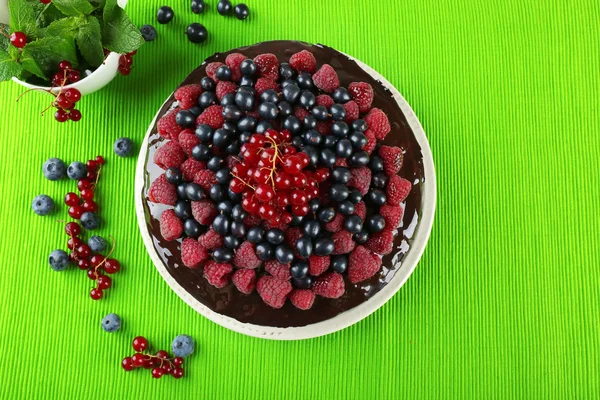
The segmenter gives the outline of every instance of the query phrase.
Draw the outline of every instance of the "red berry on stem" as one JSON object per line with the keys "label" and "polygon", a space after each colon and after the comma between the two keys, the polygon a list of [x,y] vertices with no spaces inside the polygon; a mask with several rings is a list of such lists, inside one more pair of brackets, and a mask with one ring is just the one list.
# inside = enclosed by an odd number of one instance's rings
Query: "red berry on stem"
{"label": "red berry on stem", "polygon": [[290,203],[294,206],[298,206],[305,205],[308,201],[307,197],[303,190],[296,189],[291,192],[290,197]]}
{"label": "red berry on stem", "polygon": [[73,237],[68,239],[67,244],[68,249],[73,250],[80,246],[80,245],[84,243],[77,237]]}
{"label": "red berry on stem", "polygon": [[122,66],[129,67],[132,65],[133,61],[131,56],[127,55],[122,55],[119,59],[119,65]]}
{"label": "red berry on stem", "polygon": [[309,206],[306,204],[298,206],[293,206],[292,208],[292,212],[296,215],[302,217],[308,214],[309,210]]}
{"label": "red berry on stem", "polygon": [[162,377],[163,375],[163,370],[160,368],[157,367],[152,369],[152,377],[156,379],[158,379]]}
{"label": "red berry on stem", "polygon": [[23,48],[27,43],[27,39],[26,35],[22,32],[13,32],[15,33],[11,34],[9,38],[12,45],[18,48]]}
{"label": "red berry on stem", "polygon": [[65,225],[65,231],[67,235],[72,236],[78,236],[81,231],[81,227],[78,223],[74,222],[70,222]]}
{"label": "red berry on stem", "polygon": [[142,352],[144,351],[148,348],[149,344],[147,339],[146,338],[142,336],[137,336],[139,337],[135,337],[132,343],[132,346],[134,350],[138,352]]}
{"label": "red berry on stem", "polygon": [[138,352],[139,353],[135,353],[131,358],[133,362],[133,364],[137,367],[141,367],[144,363],[146,361],[146,357],[142,354]]}
{"label": "red berry on stem", "polygon": [[85,179],[78,180],[77,187],[80,192],[84,189],[90,188],[92,185],[93,184],[89,181]]}
{"label": "red berry on stem", "polygon": [[93,200],[94,196],[94,192],[92,189],[89,188],[81,190],[80,195],[84,200]]}
{"label": "red berry on stem", "polygon": [[135,365],[134,365],[131,357],[125,357],[122,361],[122,366],[125,371],[131,371],[135,369]]}
{"label": "red berry on stem", "polygon": [[69,206],[75,206],[79,205],[79,202],[80,200],[76,193],[70,192],[66,194],[64,200],[65,204]]}
{"label": "red berry on stem", "polygon": [[86,259],[81,259],[77,261],[78,267],[78,268],[82,270],[87,270],[90,266],[90,262]]}
{"label": "red berry on stem", "polygon": [[104,259],[104,257],[102,255],[96,254],[90,258],[90,264],[95,267],[99,266],[102,262]]}
{"label": "red berry on stem", "polygon": [[54,116],[57,121],[63,123],[61,122],[66,122],[68,119],[69,118],[67,113],[62,109],[58,109],[55,113]]}
{"label": "red berry on stem", "polygon": [[95,181],[96,177],[97,177],[96,173],[92,171],[88,171],[86,174],[86,179],[89,181]]}
{"label": "red berry on stem", "polygon": [[81,94],[79,90],[75,88],[69,88],[71,89],[67,89],[64,93],[64,95],[67,99],[73,103],[77,103],[81,98]]}
{"label": "red berry on stem", "polygon": [[107,259],[105,263],[104,264],[104,269],[107,273],[112,274],[117,273],[120,269],[120,264],[117,260],[113,259]]}
{"label": "red berry on stem", "polygon": [[83,210],[91,212],[95,212],[98,210],[98,206],[97,205],[94,201],[90,200],[87,200],[82,203]]}
{"label": "red berry on stem", "polygon": [[64,85],[65,77],[64,73],[62,72],[58,72],[52,76],[52,84],[55,86],[60,87]]}
{"label": "red berry on stem", "polygon": [[72,69],[72,65],[69,61],[65,60],[62,60],[58,65],[59,70],[61,71],[68,70]]}
{"label": "red berry on stem", "polygon": [[181,368],[178,367],[174,368],[172,372],[172,376],[176,379],[178,379],[182,378],[184,374],[184,370]]}
{"label": "red berry on stem", "polygon": [[76,250],[78,256],[84,258],[88,258],[91,254],[91,250],[87,244],[82,244],[78,246]]}
{"label": "red berry on stem", "polygon": [[102,156],[98,155],[95,160],[98,164],[103,165],[105,162],[104,158]]}
{"label": "red berry on stem", "polygon": [[284,158],[283,167],[284,171],[292,175],[293,175],[301,171],[303,167],[303,164],[301,160],[298,155],[290,155],[292,156],[287,156]]}
{"label": "red berry on stem", "polygon": [[244,182],[237,178],[233,178],[230,182],[229,188],[230,188],[232,192],[238,194],[243,192],[246,186],[245,186]]}
{"label": "red berry on stem", "polygon": [[158,352],[157,350],[156,356],[163,359],[167,359],[169,356],[169,354],[164,350],[159,350]]}
{"label": "red berry on stem", "polygon": [[87,271],[87,275],[89,279],[93,280],[97,280],[99,277],[98,273],[95,268],[89,268]]}
{"label": "red berry on stem", "polygon": [[175,357],[174,359],[173,357],[172,363],[177,367],[181,366],[184,362],[184,359],[181,357]]}
{"label": "red berry on stem", "polygon": [[109,289],[112,285],[112,279],[109,277],[105,275],[102,275],[98,277],[97,282],[98,287],[103,290]]}
{"label": "red berry on stem", "polygon": [[275,208],[272,206],[268,204],[261,204],[259,207],[258,212],[261,218],[268,220],[271,220],[275,215]]}
{"label": "red berry on stem", "polygon": [[278,174],[275,178],[275,188],[284,190],[288,189],[292,187],[292,179],[290,175],[286,173],[283,172]]}
{"label": "red berry on stem", "polygon": [[72,109],[69,113],[69,119],[73,121],[74,122],[76,122],[80,121],[82,116],[80,111],[76,109]]}
{"label": "red berry on stem", "polygon": [[79,205],[75,206],[71,206],[68,210],[68,214],[73,218],[79,220],[83,214],[84,213],[84,209],[80,206]]}
{"label": "red berry on stem", "polygon": [[103,296],[103,292],[101,289],[97,288],[93,288],[90,292],[90,297],[94,300],[98,300],[102,298]]}
{"label": "red berry on stem", "polygon": [[262,184],[257,187],[255,192],[256,198],[260,201],[264,203],[268,203],[269,202],[274,198],[275,194],[273,188],[265,184]]}
{"label": "red berry on stem", "polygon": [[120,65],[118,68],[119,72],[123,75],[126,76],[130,74],[131,72],[131,68],[128,66]]}
{"label": "red berry on stem", "polygon": [[164,374],[171,374],[173,368],[170,362],[164,362],[161,368],[162,369]]}
{"label": "red berry on stem", "polygon": [[81,78],[80,72],[76,70],[69,70],[67,73],[67,80],[72,83],[78,82]]}
{"label": "red berry on stem", "polygon": [[94,160],[88,160],[86,163],[87,170],[90,171],[96,171],[98,166],[98,163]]}
{"label": "red berry on stem", "polygon": [[67,109],[68,109],[72,106],[72,102],[68,99],[66,98],[64,94],[60,94],[62,95],[57,96],[54,103],[58,108]]}

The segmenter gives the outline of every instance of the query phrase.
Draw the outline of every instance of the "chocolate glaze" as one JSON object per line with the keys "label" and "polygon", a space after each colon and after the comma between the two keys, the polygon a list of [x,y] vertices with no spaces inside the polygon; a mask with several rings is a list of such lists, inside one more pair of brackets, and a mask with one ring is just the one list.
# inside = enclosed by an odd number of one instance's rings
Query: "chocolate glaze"
{"label": "chocolate glaze", "polygon": [[[263,53],[273,53],[283,62],[287,62],[292,54],[305,49],[313,52],[319,66],[326,63],[334,67],[343,87],[356,80],[370,83],[375,92],[373,106],[381,109],[388,115],[392,129],[383,143],[401,147],[404,151],[404,164],[399,174],[413,183],[413,188],[406,201],[403,221],[394,242],[394,251],[383,258],[382,269],[373,277],[358,284],[351,284],[346,278],[346,293],[338,299],[326,299],[318,296],[311,310],[303,311],[295,308],[289,301],[280,309],[276,310],[264,304],[256,292],[246,295],[239,292],[231,284],[222,289],[213,288],[202,276],[202,269],[190,269],[181,264],[180,241],[167,242],[160,236],[158,216],[167,207],[148,202],[147,191],[151,183],[163,171],[152,162],[156,150],[163,140],[157,132],[155,123],[149,136],[143,192],[136,195],[142,195],[148,231],[153,240],[154,246],[172,277],[187,291],[199,301],[215,311],[244,323],[278,327],[304,326],[331,318],[366,301],[390,282],[399,268],[403,257],[410,248],[417,223],[420,219],[421,199],[421,186],[424,180],[424,173],[421,150],[404,116],[390,92],[352,60],[332,48],[293,41],[270,41],[215,54],[205,60],[203,64],[191,73],[181,84],[199,83],[205,75],[204,65],[216,61],[224,62],[227,55],[237,51],[251,58]],[[159,118],[171,108],[175,99],[171,96],[160,111]]]}

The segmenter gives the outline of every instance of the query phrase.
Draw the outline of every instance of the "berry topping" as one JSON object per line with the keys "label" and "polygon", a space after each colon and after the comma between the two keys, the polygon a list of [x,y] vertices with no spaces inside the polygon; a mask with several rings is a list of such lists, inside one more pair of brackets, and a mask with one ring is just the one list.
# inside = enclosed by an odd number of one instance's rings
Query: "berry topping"
{"label": "berry topping", "polygon": [[154,156],[154,162],[163,169],[167,169],[171,167],[179,167],[186,159],[185,153],[180,145],[175,141],[168,141],[161,146],[156,152]]}
{"label": "berry topping", "polygon": [[[181,173],[184,180],[187,181],[193,181],[193,179],[198,172],[206,168],[206,163],[198,161],[192,158],[188,158],[187,160],[180,165],[179,169]],[[182,148],[184,147],[182,144]]]}
{"label": "berry topping", "polygon": [[177,124],[176,118],[177,114],[180,110],[179,108],[175,108],[167,113],[158,121],[157,126],[157,130],[159,134],[167,139],[173,140],[177,140],[179,133],[184,129]]}
{"label": "berry topping", "polygon": [[389,230],[386,230],[378,233],[372,234],[365,244],[365,247],[380,255],[386,255],[390,253],[393,249],[393,232]]}
{"label": "berry topping", "polygon": [[359,118],[359,108],[358,104],[354,101],[349,101],[345,103],[344,102],[343,107],[345,112],[345,116],[344,120],[346,123],[350,123]]}
{"label": "berry topping", "polygon": [[183,222],[178,218],[173,210],[164,210],[160,218],[160,231],[162,236],[165,240],[170,241],[174,240],[180,237],[183,233]]}
{"label": "berry topping", "polygon": [[191,209],[193,217],[198,222],[203,225],[208,226],[212,223],[214,219],[218,214],[218,210],[216,206],[212,201],[208,200],[192,201],[191,204]]}
{"label": "berry topping", "polygon": [[355,243],[352,237],[352,233],[346,230],[342,230],[332,235],[332,237],[334,244],[334,250],[332,254],[336,255],[347,254],[351,252],[355,247]]}
{"label": "berry topping", "polygon": [[[399,205],[406,199],[410,192],[412,188],[411,183],[407,180],[396,175],[392,175],[389,180],[387,186],[386,191],[387,199],[387,203],[394,206]],[[393,171],[391,168],[389,172]]]}
{"label": "berry topping", "polygon": [[257,268],[262,264],[262,260],[257,256],[254,246],[251,242],[245,240],[237,250],[234,257],[233,261],[236,266],[240,268],[252,269]]}
{"label": "berry topping", "polygon": [[311,255],[309,258],[309,274],[313,276],[318,276],[324,273],[330,266],[331,260],[329,256],[323,256]]}
{"label": "berry topping", "polygon": [[[230,94],[230,93],[235,94],[237,89],[237,85],[234,83],[230,81],[219,81],[216,86],[216,90],[215,92],[218,100],[221,101],[225,95]],[[202,122],[205,123],[207,122]]]}
{"label": "berry topping", "polygon": [[313,81],[315,86],[327,93],[331,93],[340,86],[340,82],[337,74],[335,70],[328,64],[324,64],[313,76]]}
{"label": "berry topping", "polygon": [[290,269],[290,264],[283,264],[277,261],[272,260],[265,263],[265,271],[272,275],[274,277],[280,280],[288,280],[291,278]]}
{"label": "berry topping", "polygon": [[165,204],[170,205],[175,205],[177,201],[177,193],[176,186],[168,182],[165,175],[161,175],[152,183],[150,188],[148,192],[148,196],[149,200],[155,203]]}
{"label": "berry topping", "polygon": [[208,252],[199,244],[197,240],[188,237],[184,239],[181,245],[181,255],[182,261],[184,265],[190,268],[198,268],[201,264],[203,262],[209,258]]}
{"label": "berry topping", "polygon": [[254,291],[255,287],[256,287],[257,275],[256,271],[253,269],[238,269],[232,276],[232,281],[236,288],[241,292],[245,294],[249,294]]}
{"label": "berry topping", "polygon": [[266,304],[273,308],[281,308],[284,304],[288,295],[292,290],[292,285],[287,281],[283,281],[271,276],[261,276],[258,281],[256,287],[258,293]]}
{"label": "berry topping", "polygon": [[[316,97],[316,102],[317,106],[322,106],[326,108],[324,111],[323,117],[320,119],[326,119],[328,118],[328,114],[327,109],[328,109],[335,104],[334,100],[330,96],[325,94],[321,94]],[[314,107],[313,109],[313,115],[315,114]]]}
{"label": "berry topping", "polygon": [[[191,129],[186,129],[180,133],[178,138],[178,142],[185,154],[191,158],[193,149],[196,145],[200,144],[200,141]],[[190,161],[196,161],[189,158],[183,163]]]}
{"label": "berry topping", "polygon": [[397,228],[402,220],[404,209],[400,206],[392,206],[387,204],[380,207],[379,211],[380,215],[384,219],[385,223],[385,227],[390,228],[388,229],[393,229]]}
{"label": "berry topping", "polygon": [[253,60],[256,66],[258,67],[259,75],[264,78],[268,78],[273,80],[277,80],[279,76],[279,62],[276,56],[270,53],[262,54],[255,57]]}
{"label": "berry topping", "polygon": [[317,278],[312,287],[315,294],[324,297],[334,299],[341,297],[344,293],[345,289],[345,285],[344,280],[342,275],[336,272],[329,272]]}
{"label": "berry topping", "polygon": [[370,169],[366,166],[364,167],[354,168],[350,169],[350,178],[348,182],[348,186],[358,189],[363,196],[366,195],[370,188],[372,174]]}
{"label": "berry topping", "polygon": [[205,233],[198,238],[198,242],[207,250],[213,250],[222,246],[223,246],[223,237],[217,233],[211,228]]}
{"label": "berry topping", "polygon": [[375,275],[381,266],[381,259],[375,254],[363,246],[357,246],[355,250],[350,254],[348,264],[348,277],[351,283],[357,283],[365,280]]}
{"label": "berry topping", "polygon": [[303,310],[307,310],[311,308],[314,302],[316,295],[312,290],[306,289],[294,289],[289,296],[290,302],[297,308]]}
{"label": "berry topping", "polygon": [[248,58],[240,53],[232,53],[227,56],[225,60],[225,64],[230,68],[232,74],[231,79],[236,82],[240,80],[242,76],[241,67],[242,62]]}
{"label": "berry topping", "polygon": [[227,263],[218,263],[215,261],[211,260],[205,263],[204,270],[204,275],[208,282],[212,285],[217,288],[222,288],[226,286],[229,282],[231,274],[233,270],[231,264]]}
{"label": "berry topping", "polygon": [[362,113],[365,113],[370,110],[374,97],[373,89],[370,84],[363,82],[354,82],[349,84],[348,89],[353,99],[359,107],[359,111]]}
{"label": "berry topping", "polygon": [[290,56],[289,65],[297,71],[303,71],[312,74],[316,72],[316,60],[313,54],[307,50],[303,50]]}
{"label": "berry topping", "polygon": [[200,170],[195,174],[194,179],[194,183],[198,184],[203,190],[209,191],[214,183],[216,183],[216,176],[214,172],[209,170]]}
{"label": "berry topping", "polygon": [[198,99],[203,92],[202,86],[198,84],[192,84],[181,87],[175,91],[174,96],[178,102],[181,109],[189,109],[197,105]]}
{"label": "berry topping", "polygon": [[256,83],[254,87],[255,91],[259,95],[263,94],[265,91],[270,90],[278,90],[279,87],[276,81],[270,78],[266,77],[262,77],[258,79],[257,79]]}
{"label": "berry topping", "polygon": [[390,177],[396,175],[400,170],[402,166],[403,160],[403,156],[402,151],[399,147],[383,145],[380,149],[378,153],[383,163],[384,168],[384,172]]}
{"label": "berry topping", "polygon": [[208,125],[214,129],[221,128],[225,121],[222,115],[223,107],[218,105],[212,105],[205,109],[198,117],[196,121],[196,125],[204,124]]}
{"label": "berry topping", "polygon": [[364,118],[370,130],[374,133],[376,138],[380,140],[384,139],[391,129],[389,121],[387,116],[384,112],[377,108],[372,108],[369,112]]}

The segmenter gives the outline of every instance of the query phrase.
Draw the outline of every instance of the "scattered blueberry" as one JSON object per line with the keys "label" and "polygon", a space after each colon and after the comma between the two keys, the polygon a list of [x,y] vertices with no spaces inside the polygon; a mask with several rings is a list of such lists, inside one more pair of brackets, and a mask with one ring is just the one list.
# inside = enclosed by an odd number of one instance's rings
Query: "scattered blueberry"
{"label": "scattered blueberry", "polygon": [[69,256],[65,251],[61,250],[55,250],[50,253],[48,260],[51,267],[54,271],[62,271],[66,269],[69,263]]}
{"label": "scattered blueberry", "polygon": [[164,6],[160,7],[157,13],[157,21],[161,24],[166,24],[170,22],[171,22],[174,17],[174,13],[171,7],[167,6]]}
{"label": "scattered blueberry", "polygon": [[204,0],[192,0],[191,5],[191,9],[193,13],[198,14],[202,13],[204,12],[205,4]]}
{"label": "scattered blueberry", "polygon": [[43,173],[46,179],[54,181],[59,180],[66,176],[66,167],[65,163],[61,160],[57,158],[49,158],[43,165]]}
{"label": "scattered blueberry", "polygon": [[118,139],[117,139],[114,144],[114,151],[118,156],[122,157],[126,157],[130,156],[133,152],[133,143],[130,138],[123,137]]}
{"label": "scattered blueberry", "polygon": [[172,344],[172,351],[175,356],[180,357],[186,357],[190,355],[194,352],[195,346],[195,342],[190,336],[186,335],[178,335],[174,340]]}
{"label": "scattered blueberry", "polygon": [[87,168],[85,164],[81,162],[77,161],[75,161],[71,163],[67,169],[67,174],[69,178],[75,180],[79,180],[85,177],[87,173]]}
{"label": "scattered blueberry", "polygon": [[243,3],[239,3],[241,4],[236,5],[234,9],[234,13],[236,18],[239,20],[244,20],[248,17],[249,13],[249,9],[247,5]]}
{"label": "scattered blueberry", "polygon": [[88,245],[92,251],[97,253],[101,252],[105,250],[107,246],[107,243],[105,239],[99,236],[91,236],[88,241]]}
{"label": "scattered blueberry", "polygon": [[189,41],[196,44],[203,43],[208,38],[208,33],[206,29],[202,24],[198,23],[193,23],[188,26],[186,32]]}
{"label": "scattered blueberry", "polygon": [[219,14],[225,16],[230,14],[232,9],[232,3],[228,0],[220,0],[217,6],[217,10]]}
{"label": "scattered blueberry", "polygon": [[114,332],[120,328],[121,326],[121,321],[120,317],[116,314],[112,313],[107,315],[102,319],[102,327],[105,331],[110,333]]}
{"label": "scattered blueberry", "polygon": [[100,224],[100,219],[98,215],[92,212],[85,212],[81,217],[80,222],[82,227],[87,230],[94,230],[98,228]]}
{"label": "scattered blueberry", "polygon": [[156,29],[151,25],[147,24],[145,25],[144,25],[140,28],[140,32],[144,40],[148,42],[150,41],[154,41],[156,39],[157,33]]}
{"label": "scattered blueberry", "polygon": [[45,195],[38,195],[33,199],[32,204],[32,208],[34,212],[38,215],[43,216],[50,214],[54,209],[54,201],[49,196]]}

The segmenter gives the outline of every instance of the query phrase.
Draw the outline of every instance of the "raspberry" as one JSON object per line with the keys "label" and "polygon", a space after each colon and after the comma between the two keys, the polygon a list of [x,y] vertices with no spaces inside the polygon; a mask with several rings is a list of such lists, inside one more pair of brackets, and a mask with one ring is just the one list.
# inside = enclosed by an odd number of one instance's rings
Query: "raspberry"
{"label": "raspberry", "polygon": [[229,283],[230,275],[233,270],[231,264],[225,263],[218,263],[213,260],[209,260],[204,267],[204,275],[207,281],[212,285],[217,288],[223,288]]}
{"label": "raspberry", "polygon": [[193,158],[189,158],[184,162],[183,162],[179,168],[182,173],[183,177],[185,181],[192,181],[197,172],[206,168],[206,163],[201,161],[197,161]]}
{"label": "raspberry", "polygon": [[208,259],[209,256],[207,251],[194,239],[189,237],[184,239],[181,245],[181,255],[182,261],[184,265],[190,268],[198,268],[201,263]]}
{"label": "raspberry", "polygon": [[238,53],[232,53],[227,56],[225,60],[226,65],[231,69],[232,73],[232,81],[238,81],[241,79],[242,75],[240,68],[241,64],[247,57],[242,54]]}
{"label": "raspberry", "polygon": [[240,268],[253,269],[258,268],[262,264],[262,260],[257,256],[253,244],[248,241],[244,241],[236,251],[233,260],[234,265]]}
{"label": "raspberry", "polygon": [[219,81],[216,86],[215,92],[217,97],[220,102],[226,94],[232,93],[236,93],[237,88],[236,84],[230,81]]}
{"label": "raspberry", "polygon": [[235,156],[230,155],[225,158],[225,162],[227,169],[231,170],[234,166],[240,163],[240,160]]}
{"label": "raspberry", "polygon": [[300,107],[296,107],[294,110],[294,115],[301,121],[303,121],[306,116],[310,115],[309,111],[308,111],[304,108]]}
{"label": "raspberry", "polygon": [[372,102],[374,97],[373,89],[370,84],[363,82],[354,82],[349,84],[348,89],[353,99],[359,107],[359,112],[363,113],[367,112],[371,107]]}
{"label": "raspberry", "polygon": [[335,103],[331,96],[325,94],[321,94],[316,97],[316,105],[325,107],[328,109]]}
{"label": "raspberry", "polygon": [[387,203],[394,206],[398,205],[406,199],[410,192],[412,188],[412,184],[407,180],[397,175],[392,175],[389,180],[386,189]]}
{"label": "raspberry", "polygon": [[205,69],[207,76],[210,77],[213,81],[217,82],[218,80],[216,77],[216,72],[219,67],[224,65],[226,65],[220,62],[212,62],[207,65]]}
{"label": "raspberry", "polygon": [[200,144],[200,140],[196,136],[193,130],[189,129],[186,129],[180,133],[178,138],[178,142],[185,154],[189,157],[191,157],[193,147]]}
{"label": "raspberry", "polygon": [[337,158],[335,164],[336,167],[348,167],[349,165],[347,159],[341,158]]}
{"label": "raspberry", "polygon": [[265,263],[265,271],[272,275],[274,277],[280,280],[289,280],[291,277],[290,268],[290,264],[282,264],[274,260],[270,260]]}
{"label": "raspberry", "polygon": [[201,186],[205,191],[209,191],[211,186],[216,182],[216,177],[214,172],[209,170],[202,170],[197,172],[195,176],[193,181]]}
{"label": "raspberry", "polygon": [[344,108],[346,113],[345,121],[346,123],[350,123],[359,118],[359,108],[356,102],[351,100],[344,104],[343,105]]}
{"label": "raspberry", "polygon": [[342,275],[336,272],[331,272],[323,275],[317,278],[312,288],[315,294],[323,297],[335,299],[340,297],[344,294],[345,290],[345,285],[344,280]]}
{"label": "raspberry", "polygon": [[346,230],[342,230],[332,235],[332,239],[334,243],[334,250],[331,254],[336,255],[349,254],[355,247],[356,243],[352,240],[352,234]]}
{"label": "raspberry", "polygon": [[179,167],[187,158],[183,150],[179,144],[175,141],[168,141],[156,151],[154,157],[154,161],[160,168],[167,169],[171,167]]}
{"label": "raspberry", "polygon": [[323,64],[319,70],[313,75],[313,81],[316,87],[322,90],[327,93],[331,93],[340,86],[340,82],[337,74],[335,70],[328,64]]}
{"label": "raspberry", "polygon": [[298,227],[292,227],[287,230],[284,234],[286,242],[290,245],[295,248],[295,245],[299,238],[303,236],[302,230]]}
{"label": "raspberry", "polygon": [[358,216],[364,221],[365,221],[366,215],[366,204],[363,202],[365,201],[361,201],[355,205],[355,210],[353,214]]}
{"label": "raspberry", "polygon": [[281,220],[274,222],[270,220],[268,220],[263,222],[264,226],[264,228],[268,230],[271,229],[279,229],[283,231],[286,231],[289,225],[282,221]]}
{"label": "raspberry", "polygon": [[327,231],[335,233],[341,231],[343,227],[344,222],[344,218],[342,214],[341,213],[337,213],[334,219],[330,222],[325,224],[325,228]]}
{"label": "raspberry", "polygon": [[332,125],[333,125],[333,121],[318,121],[316,125],[316,130],[323,135],[326,135],[330,133]]}
{"label": "raspberry", "polygon": [[325,272],[329,267],[331,261],[329,256],[323,256],[311,255],[309,258],[309,274],[313,276],[318,276]]}
{"label": "raspberry", "polygon": [[397,174],[401,168],[403,163],[403,156],[402,151],[399,147],[393,146],[381,146],[378,153],[382,160],[384,167],[384,172],[390,177],[391,177]]}
{"label": "raspberry", "polygon": [[372,108],[369,112],[364,118],[365,122],[366,122],[369,129],[372,130],[376,138],[380,140],[384,139],[391,129],[389,121],[387,115],[381,110],[377,108]]}
{"label": "raspberry", "polygon": [[196,221],[203,225],[207,226],[211,224],[218,213],[218,209],[213,201],[209,200],[192,201],[191,203],[192,215]]}
{"label": "raspberry", "polygon": [[311,308],[314,302],[316,296],[314,292],[308,289],[296,289],[291,292],[289,297],[292,304],[297,308],[303,310],[307,310]]}
{"label": "raspberry", "polygon": [[188,109],[196,105],[199,97],[203,91],[202,86],[198,84],[191,84],[189,85],[183,86],[176,90],[174,94],[175,99],[177,100],[181,109]]}
{"label": "raspberry", "polygon": [[268,78],[258,78],[254,87],[258,95],[262,94],[265,91],[271,89],[278,90],[278,85],[275,80]]}
{"label": "raspberry", "polygon": [[232,280],[235,287],[241,292],[245,294],[249,294],[255,290],[257,278],[257,274],[255,270],[244,269],[240,269],[233,273]]}
{"label": "raspberry", "polygon": [[174,240],[180,237],[183,233],[183,222],[178,218],[173,210],[169,209],[164,211],[161,215],[160,220],[160,230],[161,234],[165,240],[170,241]]}
{"label": "raspberry", "polygon": [[375,148],[377,143],[377,137],[376,139],[374,132],[369,129],[367,129],[364,133],[367,139],[367,144],[362,148],[369,154],[371,154]]}
{"label": "raspberry", "polygon": [[359,190],[363,196],[366,195],[369,190],[372,175],[371,171],[368,167],[364,166],[363,167],[355,168],[350,169],[351,176],[348,182],[348,187],[353,187]]}
{"label": "raspberry", "polygon": [[381,266],[381,259],[375,254],[363,246],[357,246],[355,250],[349,255],[348,277],[351,283],[357,283],[365,280],[375,275],[379,270]]}
{"label": "raspberry", "polygon": [[397,206],[392,206],[386,204],[380,207],[379,213],[385,220],[385,229],[389,230],[397,228],[402,220],[404,211],[403,207]]}
{"label": "raspberry", "polygon": [[157,130],[160,135],[167,139],[172,140],[177,140],[179,133],[184,129],[176,123],[176,118],[177,112],[181,110],[179,108],[175,108],[167,113],[158,121],[157,126]]}
{"label": "raspberry", "polygon": [[258,120],[261,118],[259,113],[257,112],[259,111],[247,111],[246,114],[246,116],[251,117]]}
{"label": "raspberry", "polygon": [[214,231],[211,226],[209,230],[198,238],[198,241],[202,247],[203,247],[207,250],[213,250],[223,246],[223,237]]}
{"label": "raspberry", "polygon": [[364,246],[372,251],[381,255],[386,255],[390,253],[393,249],[393,232],[390,230],[385,230],[376,234],[371,234]]}
{"label": "raspberry", "polygon": [[277,80],[279,76],[279,62],[276,56],[270,53],[262,54],[256,56],[253,60],[258,68],[260,76],[264,78],[269,78],[273,80]]}
{"label": "raspberry", "polygon": [[281,308],[284,304],[288,295],[292,289],[292,285],[287,281],[283,281],[271,276],[265,275],[258,279],[256,287],[258,293],[266,304],[273,308]]}
{"label": "raspberry", "polygon": [[217,129],[221,127],[225,121],[222,115],[223,107],[216,105],[212,105],[207,108],[200,114],[196,120],[196,124],[206,124],[210,126],[214,129]]}
{"label": "raspberry", "polygon": [[243,222],[245,226],[249,228],[251,227],[258,226],[262,224],[262,221],[259,216],[253,215],[248,215],[244,220]]}
{"label": "raspberry", "polygon": [[151,202],[170,205],[175,205],[177,201],[177,191],[176,186],[168,182],[165,175],[161,174],[151,185],[148,193],[148,197]]}
{"label": "raspberry", "polygon": [[303,50],[299,52],[292,55],[289,60],[289,65],[297,71],[301,71],[308,72],[312,74],[316,71],[316,60],[313,54],[307,50]]}

